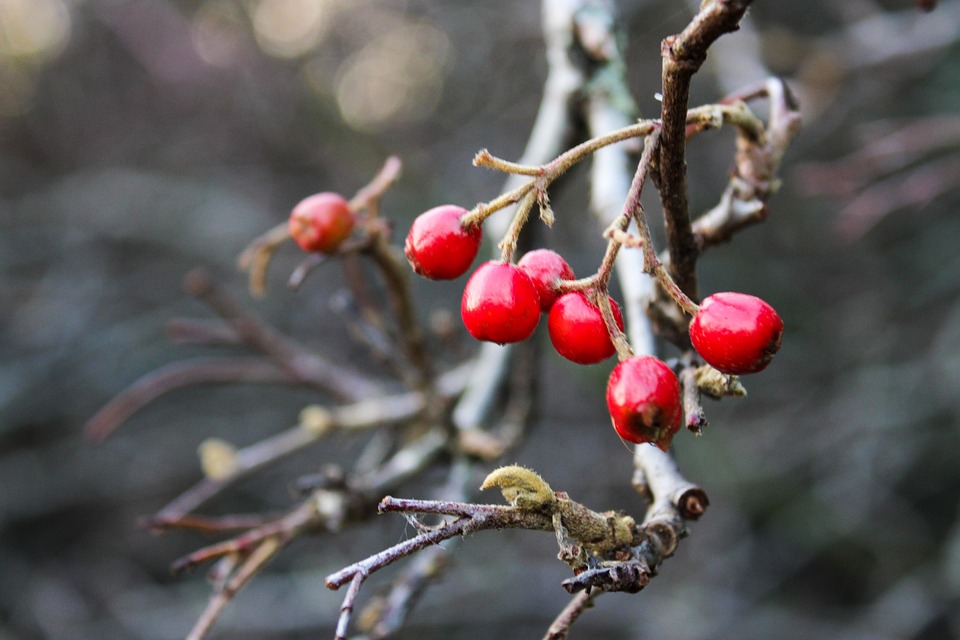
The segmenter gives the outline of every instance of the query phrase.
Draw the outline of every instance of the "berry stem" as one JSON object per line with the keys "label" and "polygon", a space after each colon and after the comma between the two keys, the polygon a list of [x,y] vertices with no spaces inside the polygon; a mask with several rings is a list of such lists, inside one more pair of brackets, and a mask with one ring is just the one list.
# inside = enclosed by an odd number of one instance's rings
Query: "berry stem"
{"label": "berry stem", "polygon": [[588,140],[568,150],[543,167],[545,176],[549,176],[550,183],[573,166],[603,147],[629,139],[647,136],[659,127],[659,121],[650,119],[651,120],[642,120],[634,124]]}
{"label": "berry stem", "polygon": [[399,178],[402,168],[402,161],[396,156],[389,156],[380,170],[369,183],[360,189],[348,203],[353,212],[362,209],[366,210],[368,218],[376,218],[379,214],[379,202],[383,195]]}
{"label": "berry stem", "polygon": [[494,156],[486,149],[481,149],[475,156],[473,160],[474,166],[494,169],[506,173],[533,176],[540,176],[543,172],[543,168],[538,166],[526,165],[510,162]]}
{"label": "berry stem", "polygon": [[477,204],[467,215],[463,216],[461,223],[464,228],[482,224],[484,220],[497,211],[511,205],[519,202],[533,189],[535,181],[530,181],[513,190],[499,196],[490,202]]}
{"label": "berry stem", "polygon": [[266,291],[266,271],[274,254],[281,244],[290,239],[288,222],[283,222],[270,229],[256,238],[242,251],[237,260],[238,269],[249,272],[249,291],[256,297],[262,297]]}
{"label": "berry stem", "polygon": [[595,274],[578,280],[562,281],[557,284],[557,288],[562,292],[583,290],[593,288],[606,291],[609,283],[620,247],[624,244],[631,246],[628,240],[631,236],[626,233],[634,207],[639,207],[640,196],[648,174],[659,131],[655,127],[645,140],[644,149],[623,208],[620,213],[604,232],[609,241],[599,268]]}
{"label": "berry stem", "polygon": [[519,203],[512,221],[506,233],[498,246],[501,250],[501,260],[504,262],[512,262],[518,243],[520,233],[529,216],[529,214],[533,206],[537,201],[537,190],[529,190]]}
{"label": "berry stem", "polygon": [[[474,165],[491,168],[508,173],[533,176],[534,178],[517,188],[498,197],[490,202],[477,204],[461,221],[464,226],[480,224],[488,217],[502,208],[519,202],[532,191],[536,194],[545,193],[550,184],[578,163],[590,156],[599,149],[628,139],[646,136],[659,126],[657,120],[645,120],[586,141],[564,152],[546,164],[538,167],[509,162],[492,155],[485,149],[478,152],[474,159]],[[524,223],[529,210],[527,206],[528,211],[524,213]]]}
{"label": "berry stem", "polygon": [[[646,137],[643,153],[624,206],[623,212],[606,230],[605,235],[609,238],[608,253],[611,252],[610,245],[634,247],[642,248],[644,260],[644,272],[653,275],[663,288],[688,315],[695,316],[699,307],[685,294],[667,272],[657,257],[652,241],[644,210],[640,201],[642,191],[652,160],[660,141],[659,128]],[[631,217],[635,223],[639,237],[630,234],[627,230]],[[612,266],[612,259],[606,275],[599,271],[598,278],[609,279]]]}
{"label": "berry stem", "polygon": [[687,315],[696,316],[700,307],[682,291],[663,266],[652,247],[649,230],[645,225],[645,215],[641,207],[635,219],[644,221],[638,227],[646,230],[646,237],[638,237],[617,229],[610,231],[611,239],[625,246],[642,249],[644,257],[644,272],[652,275],[666,292],[680,307]]}
{"label": "berry stem", "polygon": [[614,317],[609,295],[608,295],[605,286],[601,292],[595,296],[594,302],[597,304],[606,327],[617,353],[618,360],[622,361],[634,355],[634,352],[624,332],[619,328]]}

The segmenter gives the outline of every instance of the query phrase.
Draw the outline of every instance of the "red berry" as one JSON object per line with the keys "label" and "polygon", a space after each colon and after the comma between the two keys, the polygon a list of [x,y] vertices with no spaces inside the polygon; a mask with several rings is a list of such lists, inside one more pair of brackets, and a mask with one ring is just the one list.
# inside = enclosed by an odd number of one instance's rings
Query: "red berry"
{"label": "red berry", "polygon": [[426,211],[415,219],[407,236],[405,244],[405,254],[414,271],[420,275],[430,279],[439,280],[454,279],[466,273],[477,255],[482,239],[482,230],[479,225],[463,226],[462,219],[468,212],[461,207],[454,205],[442,205]]}
{"label": "red berry", "polygon": [[692,344],[704,361],[723,373],[740,375],[758,372],[765,368],[780,347],[784,327],[782,319],[770,305],[761,299],[747,294],[732,292],[724,292],[711,295],[702,302],[697,316],[691,322],[689,332]]}
{"label": "red berry", "polygon": [[461,304],[461,313],[463,321],[470,334],[476,339],[503,344],[521,341],[530,337],[538,324],[540,316],[539,300],[536,288],[531,279],[515,265],[497,261],[482,263],[466,282]]}
{"label": "red berry", "polygon": [[558,280],[573,280],[575,276],[571,266],[557,253],[548,249],[538,249],[527,253],[518,261],[517,266],[523,270],[533,281],[540,297],[541,311],[547,314],[560,294],[554,287]]}
{"label": "red berry", "polygon": [[663,361],[651,356],[633,356],[620,362],[612,371],[608,380],[606,395],[607,404],[615,430],[623,439],[636,444],[651,442],[664,451],[668,449],[674,436],[681,426],[682,414],[681,391],[677,376]]}
{"label": "red berry", "polygon": [[350,209],[348,201],[339,194],[328,192],[324,192],[307,197],[296,205],[290,215],[288,226],[290,235],[304,251],[330,253],[334,252],[351,233],[355,223],[355,213]]}
{"label": "red berry", "polygon": [[[551,341],[557,352],[562,356],[579,364],[593,364],[601,362],[614,354],[615,349],[599,308],[582,292],[576,291],[564,294],[557,299],[550,311],[548,318],[548,328]],[[619,328],[623,330],[622,314],[616,302],[611,297],[610,302],[614,318]]]}

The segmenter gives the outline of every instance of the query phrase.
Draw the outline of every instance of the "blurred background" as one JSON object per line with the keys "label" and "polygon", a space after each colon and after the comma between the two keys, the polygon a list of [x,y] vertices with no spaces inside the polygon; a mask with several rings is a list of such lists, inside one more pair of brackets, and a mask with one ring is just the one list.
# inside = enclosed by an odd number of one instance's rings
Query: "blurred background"
{"label": "blurred background", "polygon": [[[166,342],[162,326],[175,317],[211,317],[179,287],[188,269],[203,265],[237,296],[247,297],[234,257],[251,238],[285,219],[293,203],[320,190],[354,193],[392,153],[403,157],[405,174],[383,203],[400,239],[416,214],[445,201],[469,206],[497,195],[503,177],[469,164],[480,147],[506,158],[518,158],[539,102],[545,72],[538,3],[501,0],[0,0],[0,639],[181,638],[188,631],[210,593],[201,573],[173,580],[169,562],[212,540],[194,533],[152,536],[136,524],[200,478],[195,447],[216,436],[243,446],[293,424],[310,393],[272,388],[203,388],[175,393],[136,416],[99,446],[83,438],[83,422],[126,385],[157,366],[203,351]],[[709,493],[712,506],[649,588],[638,595],[608,594],[574,627],[573,638],[960,638],[960,383],[960,2],[945,2],[927,15],[905,0],[813,0],[802,3],[758,1],[742,31],[721,41],[696,79],[691,104],[708,102],[771,73],[786,77],[801,98],[805,129],[788,153],[768,223],[748,230],[700,260],[701,291],[743,290],[768,299],[787,321],[784,349],[767,371],[746,381],[750,397],[706,405],[711,425],[702,438],[680,433],[675,446],[682,470]],[[552,535],[483,533],[461,545],[441,585],[427,592],[404,638],[540,637],[567,600]],[[537,419],[513,459],[539,470],[552,485],[595,508],[644,509],[629,484],[631,457],[610,433],[601,391],[612,362],[583,369],[543,349]],[[298,540],[240,595],[215,628],[212,638],[331,638],[341,595],[322,588],[325,574],[412,534],[401,518],[384,516],[348,534]],[[357,358],[363,349],[329,335],[345,334],[334,264],[293,295],[282,285],[298,258],[289,246],[272,265],[269,296],[249,304],[283,330],[343,360]],[[657,114],[661,39],[685,26],[692,9],[674,1],[619,2],[629,33],[630,81],[643,116]],[[337,436],[244,483],[209,507],[213,513],[283,510],[293,503],[293,479],[357,452],[357,439]],[[558,220],[548,239],[581,274],[594,270],[603,246],[586,208],[588,185],[576,171],[552,196]],[[709,209],[723,189],[732,161],[732,135],[720,131],[693,139],[688,153],[693,211]],[[418,283],[424,311],[455,309],[462,283]]]}

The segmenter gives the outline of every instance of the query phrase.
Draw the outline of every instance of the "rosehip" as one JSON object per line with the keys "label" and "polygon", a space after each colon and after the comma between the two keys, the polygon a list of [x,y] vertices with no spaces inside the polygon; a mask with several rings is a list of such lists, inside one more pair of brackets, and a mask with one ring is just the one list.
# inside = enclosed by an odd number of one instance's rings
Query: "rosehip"
{"label": "rosehip", "polygon": [[334,252],[351,233],[355,223],[355,214],[350,208],[347,200],[337,193],[323,192],[308,197],[297,204],[291,212],[288,224],[289,234],[304,251],[330,253]]}
{"label": "rosehip", "polygon": [[633,356],[622,361],[613,369],[608,380],[606,395],[607,404],[615,430],[623,439],[636,444],[651,442],[664,451],[668,449],[674,436],[681,426],[682,414],[681,391],[677,376],[663,361],[651,356]]}
{"label": "rosehip", "polygon": [[466,282],[461,304],[461,313],[463,321],[470,334],[476,339],[503,344],[521,341],[530,337],[538,324],[540,316],[539,299],[535,285],[529,277],[515,265],[497,261],[482,263]]}
{"label": "rosehip", "polygon": [[558,280],[573,280],[575,276],[571,266],[557,253],[548,249],[537,249],[527,253],[518,261],[517,266],[523,270],[533,281],[539,293],[541,312],[548,313],[559,295],[554,286]]}
{"label": "rosehip", "polygon": [[[548,316],[548,328],[551,341],[557,352],[562,356],[579,364],[596,364],[614,355],[615,349],[599,308],[583,292],[575,291],[560,296],[553,305]],[[622,315],[616,302],[611,297],[610,302],[614,318],[619,328],[623,329]]]}
{"label": "rosehip", "polygon": [[482,239],[482,228],[478,225],[463,226],[462,219],[468,212],[461,207],[454,205],[442,205],[426,211],[415,219],[405,240],[405,254],[413,270],[420,275],[430,279],[439,280],[454,279],[466,273],[477,255]]}
{"label": "rosehip", "polygon": [[693,345],[704,361],[723,373],[740,375],[758,372],[765,368],[780,347],[784,325],[779,315],[770,305],[761,299],[747,294],[732,292],[720,292],[703,299],[697,316],[690,322],[689,333]]}

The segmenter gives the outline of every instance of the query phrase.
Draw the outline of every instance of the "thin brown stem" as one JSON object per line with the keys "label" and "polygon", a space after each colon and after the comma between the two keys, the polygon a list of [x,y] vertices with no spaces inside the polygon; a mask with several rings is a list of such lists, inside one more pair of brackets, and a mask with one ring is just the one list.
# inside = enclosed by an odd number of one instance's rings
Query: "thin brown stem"
{"label": "thin brown stem", "polygon": [[308,254],[304,257],[291,274],[287,284],[288,288],[294,291],[298,291],[307,277],[312,272],[327,262],[330,256],[327,254],[317,252]]}
{"label": "thin brown stem", "polygon": [[[237,482],[317,442],[327,433],[333,430],[357,430],[391,425],[409,419],[423,411],[428,401],[425,395],[418,391],[377,397],[325,410],[324,424],[302,424],[274,435],[236,451],[231,474],[222,478],[204,478],[161,509],[154,518],[160,520],[177,520],[197,508]],[[438,454],[446,442],[445,438],[432,437],[428,432],[399,451],[396,455],[358,483],[375,491],[391,486],[400,478],[406,478]],[[434,401],[442,403],[459,394],[464,388],[470,368],[465,365],[437,377]]]}
{"label": "thin brown stem", "polygon": [[212,594],[207,606],[187,636],[185,640],[200,640],[206,636],[222,612],[235,596],[237,592],[251,580],[280,550],[281,544],[272,538],[259,544],[240,565],[222,589]]}
{"label": "thin brown stem", "polygon": [[335,640],[345,640],[347,637],[347,633],[349,622],[360,588],[368,575],[366,571],[361,570],[354,574],[341,606],[335,633]]}
{"label": "thin brown stem", "polygon": [[427,532],[388,548],[362,561],[350,565],[339,571],[327,576],[325,583],[328,588],[334,590],[353,580],[355,576],[374,572],[425,547],[436,544],[452,537],[471,533],[479,528],[479,521],[468,518],[461,518],[440,529]]}
{"label": "thin brown stem", "polygon": [[398,326],[398,331],[403,352],[419,373],[419,379],[415,381],[415,386],[421,386],[431,376],[431,364],[424,338],[424,332],[414,308],[414,301],[409,281],[409,269],[406,263],[390,245],[384,229],[379,229],[375,233],[371,243],[370,252],[385,282],[385,286],[392,310]]}
{"label": "thin brown stem", "polygon": [[528,218],[531,209],[536,202],[538,197],[536,189],[531,189],[518,204],[516,211],[506,234],[498,245],[501,250],[501,260],[504,262],[511,262],[517,249],[520,233]]}
{"label": "thin brown stem", "polygon": [[234,514],[225,516],[213,517],[208,516],[186,515],[177,517],[161,516],[150,516],[141,519],[139,523],[141,527],[159,532],[164,530],[179,529],[193,530],[208,534],[247,530],[262,526],[271,521],[275,520],[278,516],[266,514],[258,514],[240,515]]}
{"label": "thin brown stem", "polygon": [[530,191],[533,187],[533,181],[522,184],[518,187],[499,196],[493,200],[485,203],[479,203],[467,214],[463,216],[461,223],[464,227],[482,224],[489,216],[498,211],[521,201]]}
{"label": "thin brown stem", "polygon": [[596,296],[596,302],[607,330],[615,347],[618,358],[621,361],[631,357],[634,353],[625,333],[618,325],[614,316],[610,299],[606,293],[604,287],[604,293],[600,294]]}
{"label": "thin brown stem", "polygon": [[350,201],[350,206],[352,210],[367,209],[368,216],[375,217],[378,212],[376,205],[370,205],[380,200],[385,192],[399,179],[402,169],[402,161],[396,156],[388,156],[380,170],[370,182],[359,190]]}
{"label": "thin brown stem", "polygon": [[274,254],[281,244],[290,239],[289,231],[287,222],[282,222],[253,240],[239,256],[237,262],[240,269],[249,273],[249,290],[256,297],[262,297],[266,291],[266,277],[267,269]]}
{"label": "thin brown stem", "polygon": [[489,168],[506,173],[531,176],[538,176],[543,173],[543,169],[539,167],[510,162],[494,156],[486,149],[481,149],[475,156],[473,160],[473,165],[477,167],[482,167]]}
{"label": "thin brown stem", "polygon": [[133,415],[163,395],[185,387],[203,384],[251,383],[262,384],[304,384],[301,380],[261,357],[245,358],[201,358],[172,363],[159,368],[145,375],[123,390],[87,421],[85,428],[86,436],[96,441],[104,440]]}
{"label": "thin brown stem", "polygon": [[343,365],[335,364],[283,336],[221,289],[204,271],[198,269],[191,272],[185,279],[185,287],[190,294],[207,304],[236,330],[246,344],[264,353],[296,379],[332,392],[345,399],[351,400],[378,395],[383,387],[370,378]]}
{"label": "thin brown stem", "polygon": [[164,327],[164,335],[171,343],[207,346],[237,345],[242,343],[241,338],[236,331],[229,326],[219,321],[214,321],[177,318],[167,322]]}
{"label": "thin brown stem", "polygon": [[518,165],[487,155],[491,158],[489,166],[496,168],[500,166],[509,167],[521,167],[525,170],[512,173],[537,176],[533,179],[487,203],[478,204],[462,221],[463,225],[479,224],[493,213],[509,205],[518,203],[530,196],[531,190],[535,194],[529,206],[533,206],[540,194],[546,192],[549,185],[578,163],[584,160],[603,147],[630,139],[646,136],[657,127],[656,121],[646,120],[591,139],[579,144],[563,153],[537,169],[535,174],[528,171],[534,169],[525,165]]}
{"label": "thin brown stem", "polygon": [[575,595],[554,620],[543,637],[543,640],[564,640],[568,635],[573,624],[585,610],[592,607],[594,600],[604,591],[598,590],[584,590]]}

